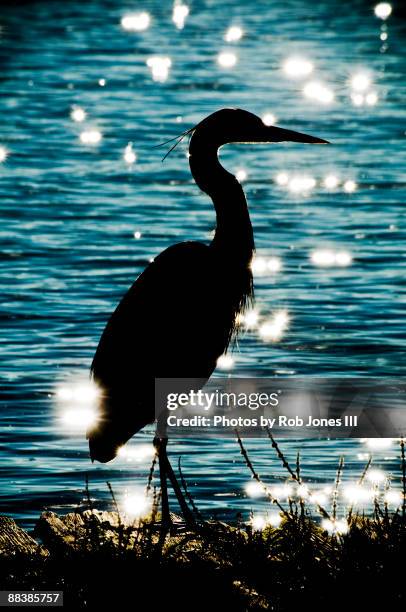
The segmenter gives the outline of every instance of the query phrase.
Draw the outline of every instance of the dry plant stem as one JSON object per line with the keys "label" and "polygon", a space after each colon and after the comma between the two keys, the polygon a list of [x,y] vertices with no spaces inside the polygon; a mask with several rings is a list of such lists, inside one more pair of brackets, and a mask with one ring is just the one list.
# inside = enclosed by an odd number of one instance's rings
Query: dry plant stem
{"label": "dry plant stem", "polygon": [[[275,450],[283,466],[288,472],[292,478],[298,485],[302,485],[302,480],[300,474],[300,455],[301,454],[297,453],[296,465],[296,472],[291,468],[286,458],[280,449],[271,432],[268,427],[266,429],[269,440],[270,439],[272,446]],[[323,518],[330,519],[329,513],[317,502],[313,502]],[[303,515],[304,512],[304,506],[303,501],[304,500],[300,499],[300,506]],[[310,499],[312,498],[312,494],[310,491],[309,494]]]}
{"label": "dry plant stem", "polygon": [[[362,473],[358,481],[358,485],[360,486],[363,484],[364,480],[372,462],[372,457],[370,456],[367,463],[364,468]],[[353,508],[353,504],[350,505],[348,512],[347,519],[347,524],[348,522],[349,524],[352,519]]]}
{"label": "dry plant stem", "polygon": [[87,473],[85,479],[86,485],[85,483],[86,491],[86,496],[88,504],[90,511],[90,517],[87,517],[86,522],[85,520],[86,528],[89,533],[89,538],[95,545],[99,546],[101,545],[100,538],[100,534],[98,530],[94,528],[95,515],[96,511],[92,502],[90,494],[89,481],[88,475]]}
{"label": "dry plant stem", "polygon": [[[161,491],[160,487],[154,487],[153,501],[151,517],[150,524],[153,526],[160,526],[161,518],[160,514],[160,510],[162,499]],[[157,520],[159,515],[159,521]],[[158,521],[158,523],[155,522]]]}
{"label": "dry plant stem", "polygon": [[288,471],[294,481],[295,480],[298,484],[301,484],[300,473],[300,468],[299,471],[299,475],[293,471],[289,464],[272,435],[270,429],[266,426],[266,431],[269,439],[270,439],[272,446],[275,450],[284,468]]}
{"label": "dry plant stem", "polygon": [[[300,453],[298,450],[296,457],[296,469],[297,483],[301,482],[301,478],[300,457]],[[304,517],[305,513],[305,505],[302,497],[301,496],[299,500],[301,512],[301,516]],[[272,442],[272,446],[274,447],[278,454],[283,455],[283,454],[280,450],[277,444],[274,440],[271,434]],[[268,436],[270,433],[270,431],[268,431]],[[284,457],[284,461],[286,461],[285,459]]]}
{"label": "dry plant stem", "polygon": [[149,473],[148,478],[146,489],[146,496],[148,495],[151,488],[155,470],[157,458],[157,454],[155,453],[153,457]]}
{"label": "dry plant stem", "polygon": [[93,514],[94,508],[91,499],[90,495],[89,484],[89,478],[87,473],[86,472],[85,479],[85,490],[87,502],[90,510]]}
{"label": "dry plant stem", "polygon": [[298,481],[300,481],[301,476],[300,475],[300,453],[298,450],[296,460],[296,473]]}
{"label": "dry plant stem", "polygon": [[130,531],[128,531],[127,538],[124,542],[124,525],[121,516],[119,508],[111,483],[107,480],[107,486],[109,490],[112,500],[114,508],[117,514],[118,520],[119,542],[119,547],[126,547],[128,543],[130,535]]}
{"label": "dry plant stem", "polygon": [[191,506],[193,511],[197,517],[201,520],[203,520],[202,516],[195,503],[193,497],[190,492],[186,481],[183,475],[182,469],[181,466],[181,455],[178,459],[178,467],[182,486],[184,490],[186,496]]}
{"label": "dry plant stem", "polygon": [[107,486],[109,490],[113,503],[114,508],[117,513],[119,526],[121,527],[122,525],[122,520],[118,505],[115,496],[111,483],[107,480]]}
{"label": "dry plant stem", "polygon": [[404,521],[406,514],[406,460],[405,445],[405,441],[402,437],[400,441],[401,455],[401,469],[402,475],[401,479],[402,487],[403,498],[402,507],[402,516]]}
{"label": "dry plant stem", "polygon": [[344,459],[343,455],[340,459],[340,460],[336,476],[335,485],[333,493],[332,516],[332,517],[335,522],[337,515],[337,507],[338,491],[339,485],[341,481],[341,477],[344,464]]}
{"label": "dry plant stem", "polygon": [[275,497],[271,493],[267,485],[262,481],[260,477],[255,470],[246,450],[239,435],[238,429],[235,431],[240,449],[242,455],[248,468],[251,472],[253,478],[262,486],[265,493],[268,498],[273,504],[277,505],[280,510],[287,519],[291,518],[290,514],[286,511]]}

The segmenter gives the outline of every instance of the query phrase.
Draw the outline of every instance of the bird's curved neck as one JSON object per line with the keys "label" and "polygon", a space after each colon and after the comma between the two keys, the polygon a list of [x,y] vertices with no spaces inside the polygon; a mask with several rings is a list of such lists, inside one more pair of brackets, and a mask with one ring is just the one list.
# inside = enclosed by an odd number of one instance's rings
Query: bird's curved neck
{"label": "bird's curved neck", "polygon": [[217,223],[214,238],[211,246],[223,252],[225,256],[229,256],[235,262],[237,261],[245,265],[251,261],[254,249],[253,232],[244,191],[235,176],[225,170],[218,160],[218,152],[219,146],[212,141],[207,139],[196,130],[190,142],[189,153],[189,161],[192,174],[197,185],[211,197],[216,211]]}

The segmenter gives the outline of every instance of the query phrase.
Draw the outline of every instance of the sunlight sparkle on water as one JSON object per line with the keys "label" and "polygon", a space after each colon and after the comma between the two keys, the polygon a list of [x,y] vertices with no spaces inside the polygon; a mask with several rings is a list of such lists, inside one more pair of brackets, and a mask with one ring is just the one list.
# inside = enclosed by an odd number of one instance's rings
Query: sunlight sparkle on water
{"label": "sunlight sparkle on water", "polygon": [[352,180],[346,180],[343,186],[345,192],[349,193],[353,193],[356,189],[357,188],[357,184]]}
{"label": "sunlight sparkle on water", "polygon": [[320,249],[312,252],[311,256],[311,260],[314,265],[322,267],[330,267],[335,265],[345,267],[352,263],[352,258],[351,254],[347,251],[334,251],[326,249]]}
{"label": "sunlight sparkle on water", "polygon": [[106,79],[102,78],[98,81],[99,86],[104,87],[106,84]]}
{"label": "sunlight sparkle on water", "polygon": [[349,525],[345,520],[323,519],[321,523],[322,528],[326,530],[330,534],[343,534],[347,533],[349,529]]}
{"label": "sunlight sparkle on water", "polygon": [[173,7],[172,18],[173,23],[175,24],[178,29],[183,29],[186,19],[190,11],[189,7],[180,0],[175,0]]}
{"label": "sunlight sparkle on water", "polygon": [[70,409],[65,411],[62,416],[62,420],[65,425],[73,429],[81,431],[85,431],[89,427],[96,424],[98,419],[97,410],[90,408],[83,408],[77,409]]}
{"label": "sunlight sparkle on water", "polygon": [[237,55],[233,52],[229,51],[225,51],[220,53],[217,57],[217,61],[220,66],[224,68],[231,68],[235,66],[237,62]]}
{"label": "sunlight sparkle on water", "polygon": [[135,163],[137,158],[136,154],[132,147],[132,142],[129,142],[125,148],[124,152],[123,157],[126,163],[130,165]]}
{"label": "sunlight sparkle on water", "polygon": [[253,327],[257,324],[259,319],[259,315],[258,311],[254,310],[250,310],[245,313],[244,318],[244,325],[249,328]]}
{"label": "sunlight sparkle on water", "polygon": [[63,424],[69,428],[74,430],[85,431],[88,427],[97,423],[98,415],[97,409],[98,399],[100,396],[100,390],[93,381],[81,381],[79,382],[61,385],[56,391],[56,397],[60,406],[61,411],[60,416]]}
{"label": "sunlight sparkle on water", "polygon": [[382,450],[390,448],[393,444],[394,440],[393,438],[365,438],[367,439],[362,439],[362,443],[363,441],[369,449],[374,450]]}
{"label": "sunlight sparkle on water", "polygon": [[378,97],[376,93],[377,92],[370,92],[365,95],[360,93],[355,93],[351,94],[351,99],[354,105],[357,106],[362,106],[366,104],[368,106],[374,106],[378,101]]}
{"label": "sunlight sparkle on water", "polygon": [[381,18],[379,19],[385,20],[390,16],[392,12],[392,8],[391,4],[384,2],[380,3],[375,6],[374,10],[376,17]]}
{"label": "sunlight sparkle on water", "polygon": [[5,146],[0,146],[0,163],[2,163],[7,159],[8,155],[8,151]]}
{"label": "sunlight sparkle on water", "polygon": [[391,505],[398,506],[402,503],[403,500],[403,496],[401,492],[396,490],[390,490],[385,493],[384,499],[386,503]]}
{"label": "sunlight sparkle on water", "polygon": [[282,521],[282,518],[280,514],[276,512],[273,512],[268,515],[267,522],[270,525],[275,528],[279,527]]}
{"label": "sunlight sparkle on water", "polygon": [[365,97],[365,101],[367,105],[372,106],[376,104],[378,100],[378,97],[376,93],[374,92],[369,92]]}
{"label": "sunlight sparkle on water", "polygon": [[297,494],[300,498],[305,499],[309,497],[310,496],[310,492],[308,486],[303,484],[302,484],[297,487]]}
{"label": "sunlight sparkle on water", "polygon": [[357,453],[357,459],[361,461],[368,461],[368,460],[370,456],[368,453]]}
{"label": "sunlight sparkle on water", "polygon": [[289,318],[288,314],[286,310],[283,310],[276,312],[273,319],[275,324],[279,327],[283,329],[285,329],[287,326],[289,322]]}
{"label": "sunlight sparkle on water", "polygon": [[267,259],[264,257],[259,256],[255,256],[251,263],[251,268],[253,275],[258,276],[265,275],[269,273],[274,274],[280,271],[282,267],[282,263],[279,257],[274,256]]}
{"label": "sunlight sparkle on water", "polygon": [[313,177],[303,176],[297,176],[289,179],[288,186],[289,190],[293,193],[305,193],[313,189],[316,185],[316,181]]}
{"label": "sunlight sparkle on water", "polygon": [[78,106],[74,106],[71,111],[70,117],[76,122],[83,122],[86,118],[86,113],[84,109]]}
{"label": "sunlight sparkle on water", "polygon": [[335,253],[335,263],[339,266],[345,267],[350,265],[352,262],[352,257],[350,253],[346,251],[340,251]]}
{"label": "sunlight sparkle on water", "polygon": [[293,488],[291,485],[287,484],[284,484],[280,485],[274,485],[270,487],[270,491],[273,497],[279,500],[283,500],[282,499],[286,500],[292,497],[293,492]]}
{"label": "sunlight sparkle on water", "polygon": [[327,175],[324,180],[324,186],[328,189],[333,189],[337,187],[339,183],[339,182],[338,178],[334,175]]}
{"label": "sunlight sparkle on water", "polygon": [[151,510],[151,503],[146,496],[144,491],[140,491],[135,492],[131,493],[126,492],[122,503],[124,511],[129,517],[134,518],[139,518],[147,516]]}
{"label": "sunlight sparkle on water", "polygon": [[326,267],[334,265],[335,261],[335,253],[329,250],[326,249],[322,250],[318,250],[314,251],[311,255],[311,262],[318,266],[324,266]]}
{"label": "sunlight sparkle on water", "polygon": [[241,27],[237,26],[230,26],[226,32],[224,36],[224,40],[229,43],[239,41],[242,37],[244,33]]}
{"label": "sunlight sparkle on water", "polygon": [[311,81],[304,86],[303,93],[306,98],[319,102],[323,104],[331,104],[334,100],[334,95],[333,91],[326,86],[321,83],[317,81]]}
{"label": "sunlight sparkle on water", "polygon": [[298,57],[291,57],[286,60],[283,65],[283,70],[287,76],[294,78],[302,78],[307,76],[311,74],[313,70],[313,65],[309,60]]}
{"label": "sunlight sparkle on water", "polygon": [[264,516],[260,515],[253,515],[251,521],[251,523],[253,530],[258,531],[262,531],[266,526],[267,522]]}
{"label": "sunlight sparkle on water", "polygon": [[236,172],[236,177],[237,179],[240,183],[245,181],[246,180],[248,176],[246,171],[243,169],[241,169]]}
{"label": "sunlight sparkle on water", "polygon": [[351,95],[351,99],[354,105],[357,106],[362,106],[364,103],[364,95],[359,93],[354,93],[352,94]]}
{"label": "sunlight sparkle on water", "polygon": [[327,494],[321,491],[317,491],[311,495],[311,500],[315,503],[323,506],[327,503],[328,499],[328,498]]}
{"label": "sunlight sparkle on water", "polygon": [[280,271],[282,266],[282,264],[280,258],[276,257],[271,257],[266,261],[267,270],[272,273],[276,273]]}
{"label": "sunlight sparkle on water", "polygon": [[127,460],[128,462],[135,461],[140,462],[138,461],[148,460],[152,459],[155,454],[155,450],[152,444],[140,444],[136,446],[123,446],[119,448],[117,455]]}
{"label": "sunlight sparkle on water", "polygon": [[63,385],[58,388],[56,392],[56,395],[58,399],[64,402],[73,402],[82,404],[93,403],[97,400],[100,395],[100,391],[96,384],[92,381],[88,381],[84,382]]}
{"label": "sunlight sparkle on water", "polygon": [[230,370],[234,365],[234,359],[231,355],[225,354],[227,355],[222,355],[218,358],[217,363],[217,367],[222,370]]}
{"label": "sunlight sparkle on water", "polygon": [[367,488],[361,485],[357,484],[347,484],[343,489],[343,496],[349,503],[354,504],[359,504],[366,503],[370,502],[373,498],[374,494],[373,490]]}
{"label": "sunlight sparkle on water", "polygon": [[276,179],[277,184],[281,186],[286,186],[288,183],[289,182],[289,178],[288,174],[284,172],[281,172],[277,174]]}
{"label": "sunlight sparkle on water", "polygon": [[381,470],[377,469],[371,469],[367,472],[366,476],[367,480],[374,484],[378,484],[383,482],[386,478],[386,477],[385,473]]}
{"label": "sunlight sparkle on water", "polygon": [[256,498],[264,495],[264,489],[262,485],[258,482],[256,481],[249,481],[244,487],[244,489],[247,495],[250,497]]}
{"label": "sunlight sparkle on water", "polygon": [[142,233],[139,231],[135,231],[134,233],[134,237],[137,241],[138,240],[142,237]]}
{"label": "sunlight sparkle on water", "polygon": [[262,119],[263,123],[267,126],[271,126],[275,124],[277,120],[275,115],[269,112],[266,112],[262,117]]}
{"label": "sunlight sparkle on water", "polygon": [[248,311],[244,314],[240,314],[238,317],[238,324],[241,325],[241,324],[248,329],[254,328],[257,324],[259,319],[259,314],[257,310],[252,309]]}
{"label": "sunlight sparkle on water", "polygon": [[266,273],[267,267],[266,259],[263,257],[256,256],[252,259],[251,264],[251,270],[254,275],[262,275]]}
{"label": "sunlight sparkle on water", "polygon": [[351,79],[351,86],[354,91],[359,92],[365,92],[369,87],[371,83],[371,80],[368,74],[364,73],[356,73]]}
{"label": "sunlight sparkle on water", "polygon": [[91,145],[95,145],[100,143],[102,138],[102,135],[100,131],[96,129],[89,129],[91,130],[86,130],[80,133],[80,139],[83,144]]}
{"label": "sunlight sparkle on water", "polygon": [[386,41],[388,37],[388,36],[387,32],[381,32],[380,36],[380,40],[382,41]]}
{"label": "sunlight sparkle on water", "polygon": [[160,82],[166,81],[169,75],[169,71],[172,64],[171,58],[164,56],[153,56],[148,58],[146,64],[150,68],[153,80]]}
{"label": "sunlight sparkle on water", "polygon": [[150,23],[150,16],[147,12],[143,11],[143,12],[125,15],[121,20],[121,26],[127,31],[144,31],[149,27]]}
{"label": "sunlight sparkle on water", "polygon": [[269,341],[274,342],[280,340],[283,334],[287,328],[289,323],[289,317],[287,311],[282,310],[275,313],[272,318],[261,325],[259,329],[259,334],[261,338],[265,341]]}

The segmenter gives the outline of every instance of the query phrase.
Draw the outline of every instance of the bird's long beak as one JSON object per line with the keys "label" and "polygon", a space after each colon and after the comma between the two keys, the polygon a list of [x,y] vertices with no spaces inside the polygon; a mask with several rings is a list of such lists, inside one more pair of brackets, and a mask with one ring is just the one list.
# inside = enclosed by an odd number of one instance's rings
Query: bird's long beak
{"label": "bird's long beak", "polygon": [[315,144],[331,144],[327,141],[319,138],[294,131],[281,128],[273,126],[265,126],[263,132],[267,142],[283,142],[288,141]]}

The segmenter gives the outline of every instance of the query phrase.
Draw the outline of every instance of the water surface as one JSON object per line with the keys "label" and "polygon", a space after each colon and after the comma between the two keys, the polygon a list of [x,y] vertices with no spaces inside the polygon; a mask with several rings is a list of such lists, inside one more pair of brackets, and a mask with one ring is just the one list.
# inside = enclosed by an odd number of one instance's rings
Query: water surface
{"label": "water surface", "polygon": [[[85,438],[69,434],[59,423],[55,389],[86,374],[104,324],[123,293],[154,256],[178,240],[209,240],[215,221],[211,203],[192,182],[183,143],[161,164],[161,157],[168,147],[153,148],[159,143],[177,135],[214,110],[230,105],[245,108],[260,115],[273,112],[279,125],[327,138],[333,145],[321,148],[294,144],[267,146],[230,146],[220,154],[229,171],[246,170],[244,186],[249,202],[259,256],[281,258],[281,271],[256,277],[256,304],[264,318],[280,308],[289,311],[290,325],[277,343],[264,342],[255,329],[240,337],[231,376],[405,376],[406,368],[404,341],[405,317],[405,175],[404,171],[405,25],[397,11],[384,23],[375,17],[369,2],[299,1],[222,2],[194,0],[183,30],[173,24],[171,1],[144,0],[141,7],[151,15],[151,26],[143,32],[127,32],[120,26],[121,17],[135,8],[133,2],[102,1],[84,2],[27,2],[17,7],[4,2],[0,11],[0,144],[10,152],[0,168],[2,410],[0,424],[0,510],[30,525],[44,507],[66,510],[82,502],[85,474],[89,475],[92,495],[100,505],[109,501],[105,481],[110,479],[119,498],[127,488],[145,485],[149,461],[129,462],[123,457],[105,466],[90,464]],[[200,509],[224,517],[262,507],[265,501],[246,498],[243,487],[250,478],[234,440],[187,440],[173,444],[171,453],[183,456],[183,468]],[[285,442],[289,459],[302,446],[304,478],[319,484],[332,481],[340,454],[345,454],[347,479],[357,478],[365,461],[363,443],[351,441]],[[280,482],[286,476],[265,440],[247,443],[258,471],[270,482]],[[349,81],[355,72],[369,73],[377,104],[355,106]],[[289,79],[281,68],[285,59],[296,54],[314,63],[314,73],[306,79]],[[351,265],[323,267],[315,266],[310,257],[316,248],[351,253]],[[318,183],[306,193],[291,191],[274,180],[280,172],[313,177]],[[314,79],[334,91],[335,100],[327,105],[303,96],[302,88]],[[154,81],[146,61],[156,55],[169,57],[172,63],[166,81]],[[395,447],[376,454],[376,462],[389,473],[398,468]],[[98,146],[81,143],[80,132],[96,128],[103,136]],[[239,57],[234,68],[220,67],[216,56],[227,49]],[[229,25],[241,25],[245,36],[229,44],[222,39]],[[130,166],[123,159],[124,148],[132,141],[138,162]],[[75,104],[86,109],[87,119],[79,124],[69,116]],[[322,181],[332,173],[340,179],[338,188],[327,190]],[[152,431],[140,432],[133,444],[150,442]],[[342,184],[351,179],[357,188],[348,194]]]}

